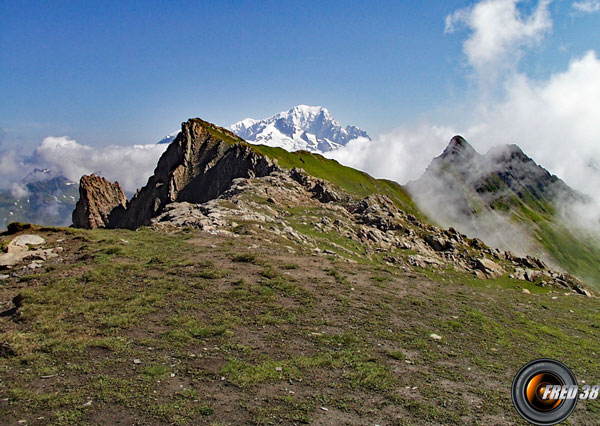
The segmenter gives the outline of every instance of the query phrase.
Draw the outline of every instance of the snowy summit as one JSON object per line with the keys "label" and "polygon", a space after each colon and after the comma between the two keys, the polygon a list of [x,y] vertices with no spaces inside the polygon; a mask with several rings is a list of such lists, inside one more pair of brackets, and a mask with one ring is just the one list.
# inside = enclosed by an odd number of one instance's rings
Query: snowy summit
{"label": "snowy summit", "polygon": [[354,126],[347,126],[343,128],[331,115],[327,109],[319,106],[312,106],[301,105],[262,120],[247,118],[232,125],[231,130],[246,141],[252,143],[284,148],[289,151],[303,150],[320,153],[330,151],[345,145],[351,140],[361,137],[370,139],[366,132]]}

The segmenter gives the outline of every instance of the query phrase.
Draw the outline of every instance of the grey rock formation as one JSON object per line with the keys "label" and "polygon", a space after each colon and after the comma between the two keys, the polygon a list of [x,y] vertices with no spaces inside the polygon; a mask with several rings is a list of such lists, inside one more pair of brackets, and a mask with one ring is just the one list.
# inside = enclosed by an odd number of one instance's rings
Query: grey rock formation
{"label": "grey rock formation", "polygon": [[117,207],[126,205],[126,198],[122,189],[118,182],[111,183],[102,177],[93,174],[81,176],[79,190],[80,196],[72,215],[73,225],[76,227],[90,229],[107,227],[110,214]]}
{"label": "grey rock formation", "polygon": [[[264,176],[278,169],[277,165],[267,158],[254,152],[249,145],[231,132],[197,118],[183,123],[181,131],[160,158],[154,173],[143,188],[139,190],[127,204],[123,203],[115,204],[110,197],[102,197],[102,192],[98,193],[99,197],[88,196],[89,201],[74,213],[74,225],[83,227],[134,228],[150,224],[151,219],[161,214],[168,204],[175,202],[202,203],[217,197],[230,187],[235,178],[260,176]],[[99,206],[94,210],[109,211],[108,220],[95,221],[88,226],[81,211],[86,205]]]}

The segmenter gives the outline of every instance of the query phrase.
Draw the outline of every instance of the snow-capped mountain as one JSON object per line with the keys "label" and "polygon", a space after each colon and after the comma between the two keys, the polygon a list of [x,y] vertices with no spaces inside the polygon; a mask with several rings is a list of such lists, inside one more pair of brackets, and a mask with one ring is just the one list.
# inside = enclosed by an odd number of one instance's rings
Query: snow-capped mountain
{"label": "snow-capped mountain", "polygon": [[347,126],[343,128],[331,115],[327,109],[319,106],[312,106],[301,105],[262,120],[247,118],[232,125],[231,130],[246,141],[252,143],[284,148],[289,151],[304,150],[321,153],[333,150],[347,144],[349,141],[360,137],[370,139],[366,132],[354,126]]}
{"label": "snow-capped mountain", "polygon": [[180,130],[177,130],[167,135],[156,143],[159,144],[170,144],[175,138],[178,134],[179,134]]}

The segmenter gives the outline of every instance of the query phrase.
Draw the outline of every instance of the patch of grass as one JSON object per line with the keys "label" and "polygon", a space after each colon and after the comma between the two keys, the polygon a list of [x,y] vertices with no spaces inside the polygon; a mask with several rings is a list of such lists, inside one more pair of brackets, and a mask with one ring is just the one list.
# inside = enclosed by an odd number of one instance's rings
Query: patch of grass
{"label": "patch of grass", "polygon": [[327,274],[333,277],[336,282],[343,285],[347,287],[351,287],[352,285],[350,281],[340,272],[336,269],[328,269]]}
{"label": "patch of grass", "polygon": [[248,283],[242,278],[241,278],[231,282],[231,285],[237,287],[244,287],[248,286]]}
{"label": "patch of grass", "polygon": [[246,253],[244,254],[238,254],[233,256],[232,259],[233,262],[248,263],[254,264],[258,264],[260,263],[257,257],[253,254]]}
{"label": "patch of grass", "polygon": [[350,378],[352,386],[364,389],[387,390],[394,386],[396,380],[387,367],[374,361],[369,361],[365,362],[360,362],[355,365],[353,370],[345,374]]}
{"label": "patch of grass", "polygon": [[99,253],[102,253],[110,256],[111,255],[123,255],[124,251],[123,247],[119,246],[110,246],[99,250]]}
{"label": "patch of grass", "polygon": [[391,351],[390,350],[389,355],[392,359],[400,361],[404,361],[406,357],[404,353],[405,352],[403,352],[399,350],[394,350],[396,351]]}
{"label": "patch of grass", "polygon": [[265,278],[270,279],[277,277],[279,275],[277,271],[271,266],[266,266],[260,273],[261,276]]}
{"label": "patch of grass", "polygon": [[299,267],[300,266],[294,263],[288,263],[281,266],[281,268],[285,270],[297,270]]}
{"label": "patch of grass", "polygon": [[220,269],[214,268],[206,268],[198,271],[196,274],[198,277],[208,279],[219,279],[227,276],[228,272]]}
{"label": "patch of grass", "polygon": [[143,373],[145,375],[154,379],[159,378],[165,376],[169,373],[170,369],[166,366],[161,364],[153,364],[144,368]]}
{"label": "patch of grass", "polygon": [[193,337],[201,339],[213,337],[222,335],[226,333],[228,327],[222,326],[209,326],[207,327],[192,327],[188,329],[189,332]]}

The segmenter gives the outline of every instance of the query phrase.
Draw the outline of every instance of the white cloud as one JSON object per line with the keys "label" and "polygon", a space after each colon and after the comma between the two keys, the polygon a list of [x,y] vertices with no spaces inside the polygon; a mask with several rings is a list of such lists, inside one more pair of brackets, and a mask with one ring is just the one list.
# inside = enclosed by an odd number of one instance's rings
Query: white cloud
{"label": "white cloud", "polygon": [[524,48],[534,45],[538,42],[552,29],[553,23],[548,7],[550,0],[540,0],[530,15],[524,16],[517,6],[523,0],[483,0],[470,7],[458,10],[447,16],[445,29],[448,34],[454,32],[461,27],[466,27],[472,32],[463,44],[463,49],[469,63],[477,73],[483,84],[493,84],[500,75],[507,70],[514,69],[519,61]]}
{"label": "white cloud", "polygon": [[111,146],[98,148],[82,145],[67,137],[46,137],[34,153],[34,161],[49,167],[59,172],[69,179],[78,182],[81,176],[85,174],[96,173],[112,181],[118,180],[126,191],[132,192],[146,183],[149,176],[151,176],[160,156],[164,152],[168,145],[164,144],[158,145]]}
{"label": "white cloud", "polygon": [[372,141],[362,138],[351,141],[343,148],[325,153],[325,156],[336,160],[343,164],[365,171],[376,177],[383,177],[401,182],[416,179],[421,175],[433,157],[439,155],[453,134],[453,130],[448,127],[425,124],[418,126],[407,126],[396,129],[392,132],[380,136]]}
{"label": "white cloud", "polygon": [[600,0],[585,0],[581,1],[577,1],[572,4],[573,8],[580,12],[587,13],[592,13],[599,12],[600,10]]}
{"label": "white cloud", "polygon": [[14,182],[11,186],[11,187],[10,191],[12,196],[16,198],[24,198],[29,195],[29,192],[26,186],[20,183],[16,182]]}
{"label": "white cloud", "polygon": [[21,155],[14,150],[10,150],[6,151],[0,152],[0,188],[4,189],[11,186],[12,182],[22,178],[27,173],[23,163],[23,159]]}
{"label": "white cloud", "polygon": [[566,71],[552,75],[547,81],[538,82],[521,75],[516,75],[506,84],[506,100],[483,110],[483,112],[472,118],[471,125],[465,135],[478,147],[488,147],[495,144],[516,143],[539,163],[552,171],[578,190],[592,195],[596,195],[600,182],[600,172],[597,167],[600,162],[600,61],[595,52],[590,51],[582,57],[573,59]]}

